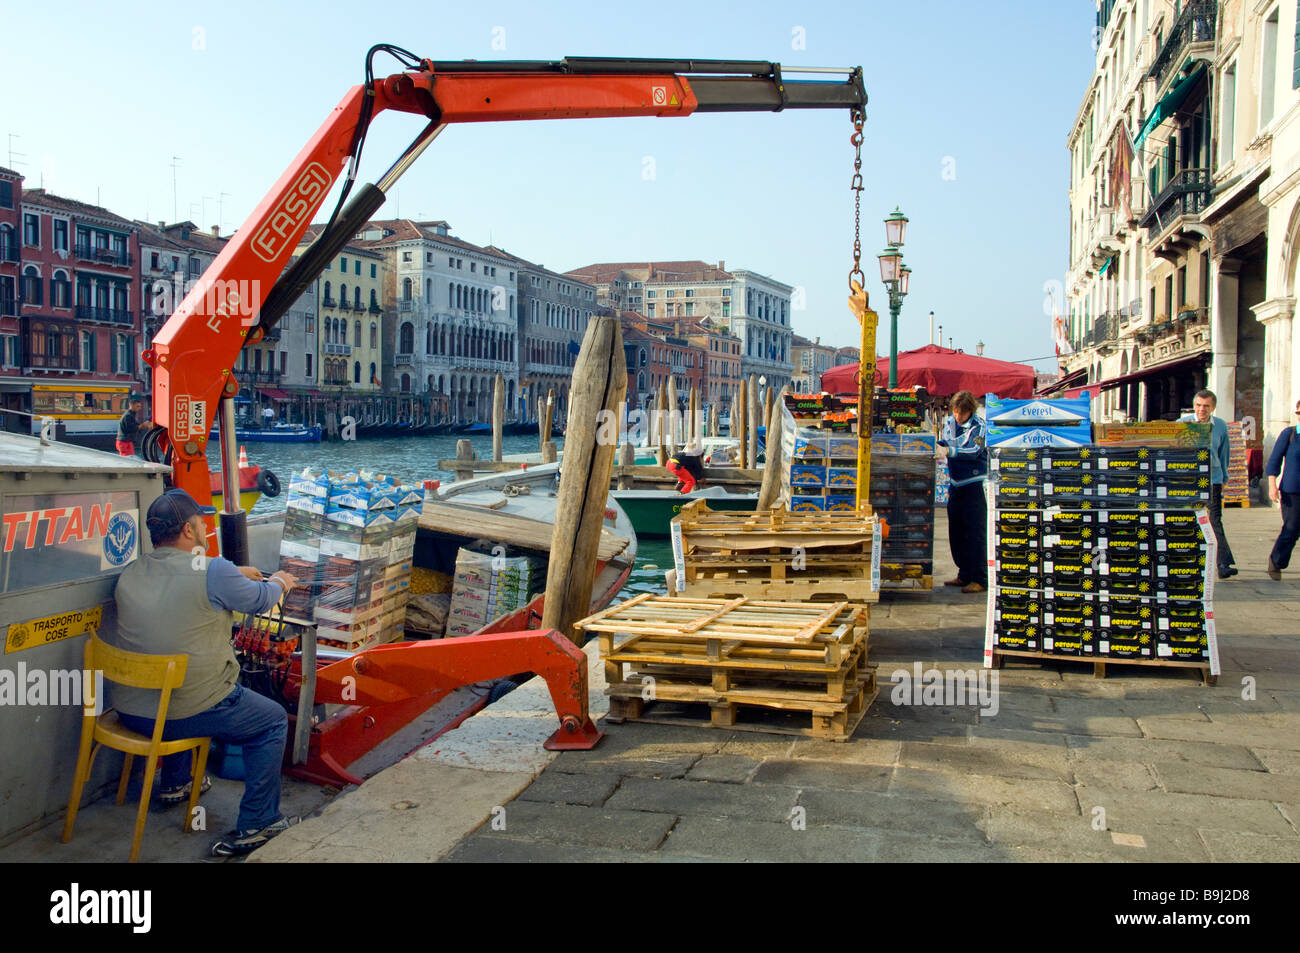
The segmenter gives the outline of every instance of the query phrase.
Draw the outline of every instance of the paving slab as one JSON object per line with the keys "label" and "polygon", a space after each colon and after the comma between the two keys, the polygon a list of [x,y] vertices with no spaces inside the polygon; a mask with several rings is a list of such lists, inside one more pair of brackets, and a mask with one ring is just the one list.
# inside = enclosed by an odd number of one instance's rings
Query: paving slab
{"label": "paving slab", "polygon": [[1115,760],[1092,759],[1072,762],[1072,768],[1074,779],[1078,784],[1090,787],[1106,787],[1140,791],[1156,790],[1159,786],[1155,775],[1150,767],[1144,764]]}
{"label": "paving slab", "polygon": [[1276,837],[1247,833],[1207,830],[1200,832],[1210,854],[1210,859],[1217,862],[1244,863],[1278,862],[1287,863],[1300,862],[1300,837]]}
{"label": "paving slab", "polygon": [[484,823],[477,836],[488,838],[499,833],[511,838],[565,845],[639,851],[651,851],[657,848],[677,820],[676,814],[617,810],[607,807],[587,807],[516,800],[506,805],[500,829]]}
{"label": "paving slab", "polygon": [[[1125,828],[1095,829],[1091,815],[1073,817],[993,808],[990,817],[979,825],[994,845],[1016,853],[1016,859],[1034,862],[1068,860],[1091,862],[1197,862],[1208,860],[1209,855],[1195,828],[1168,824],[1138,829]],[[1134,835],[1141,838],[1139,847]]]}
{"label": "paving slab", "polygon": [[1300,777],[1300,751],[1261,747],[1252,747],[1250,751],[1264,769],[1272,773],[1296,777]]}
{"label": "paving slab", "polygon": [[1300,800],[1300,777],[1270,773],[1262,770],[1248,771],[1188,764],[1184,762],[1157,762],[1153,766],[1162,786],[1168,791],[1234,798],[1291,802]]}
{"label": "paving slab", "polygon": [[891,795],[927,800],[957,800],[989,805],[1011,805],[1023,809],[1065,814],[1078,814],[1079,808],[1072,787],[1058,781],[1000,777],[966,773],[959,770],[944,771],[898,766],[888,791]]}
{"label": "paving slab", "polygon": [[861,737],[855,734],[854,738],[847,742],[833,742],[816,739],[808,739],[794,746],[789,755],[790,759],[798,760],[821,761],[874,765],[892,765],[897,763],[902,745],[901,741]]}
{"label": "paving slab", "polygon": [[800,792],[798,804],[806,810],[806,821],[809,826],[868,828],[889,832],[909,831],[951,841],[985,841],[977,823],[988,817],[988,806],[962,801],[928,801],[919,805],[916,800],[867,791],[846,791],[822,789],[811,789]]}
{"label": "paving slab", "polygon": [[809,827],[800,831],[791,824],[701,817],[683,817],[674,827],[663,844],[660,852],[743,862],[814,863],[870,862],[877,860],[884,837],[880,832],[848,828]]}
{"label": "paving slab", "polygon": [[627,778],[604,806],[610,810],[655,812],[683,816],[734,817],[775,822],[788,822],[799,795],[799,789],[780,785],[756,783],[742,785],[704,781]]}
{"label": "paving slab", "polygon": [[476,834],[462,841],[444,860],[454,863],[652,863],[661,859],[657,853],[638,851],[624,851],[600,848],[560,845],[507,837],[501,834],[491,835]]}
{"label": "paving slab", "polygon": [[546,771],[537,777],[518,797],[522,800],[585,806],[601,806],[613,794],[623,779],[622,775],[590,773],[582,774],[568,774],[558,771]]}
{"label": "paving slab", "polygon": [[747,756],[736,754],[703,755],[688,772],[686,777],[693,781],[700,781],[742,784],[750,779],[762,761]]}
{"label": "paving slab", "polygon": [[1074,781],[1064,746],[1040,749],[1024,744],[1000,744],[984,739],[977,743],[973,742],[964,747],[918,742],[903,742],[899,764],[914,767],[930,767],[981,775],[1058,780],[1068,785]]}
{"label": "paving slab", "polygon": [[1194,794],[1153,791],[1148,792],[1079,785],[1076,789],[1078,802],[1084,815],[1089,817],[1097,806],[1105,809],[1109,829],[1123,831],[1173,823],[1204,830],[1252,833],[1280,836],[1295,835],[1295,830],[1276,804],[1268,801],[1238,799]]}
{"label": "paving slab", "polygon": [[800,788],[823,788],[837,790],[884,792],[889,788],[895,768],[888,766],[834,762],[800,761],[782,761],[770,760],[764,762],[756,772],[753,781],[757,784],[774,784]]}

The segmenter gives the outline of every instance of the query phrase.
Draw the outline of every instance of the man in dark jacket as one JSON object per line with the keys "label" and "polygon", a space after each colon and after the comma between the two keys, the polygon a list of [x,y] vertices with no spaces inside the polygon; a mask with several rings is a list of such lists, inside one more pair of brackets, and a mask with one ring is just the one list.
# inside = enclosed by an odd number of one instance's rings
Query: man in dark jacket
{"label": "man in dark jacket", "polygon": [[960,391],[952,397],[953,420],[951,433],[938,443],[938,455],[946,457],[950,480],[948,510],[950,545],[958,573],[955,579],[947,581],[945,585],[958,586],[966,593],[984,592],[987,587],[987,506],[984,486],[988,470],[985,424],[978,414],[978,405],[970,391]]}
{"label": "man in dark jacket", "polygon": [[141,419],[143,411],[143,402],[139,395],[132,394],[128,400],[128,407],[119,420],[115,445],[117,451],[120,455],[128,457],[135,456],[139,448],[143,435],[152,425],[151,421]]}

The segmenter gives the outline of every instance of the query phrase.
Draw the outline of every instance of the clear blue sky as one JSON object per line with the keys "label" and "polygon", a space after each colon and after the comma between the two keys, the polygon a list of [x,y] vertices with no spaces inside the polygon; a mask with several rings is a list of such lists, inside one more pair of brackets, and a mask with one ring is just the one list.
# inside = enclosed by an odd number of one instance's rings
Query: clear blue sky
{"label": "clear blue sky", "polygon": [[[566,55],[767,59],[790,65],[865,66],[868,100],[862,245],[872,304],[883,316],[880,352],[888,352],[886,298],[874,255],[884,246],[882,218],[898,204],[911,217],[905,260],[913,268],[912,290],[902,310],[900,350],[927,343],[929,310],[956,344],[972,352],[981,337],[988,356],[1020,361],[1052,354],[1043,283],[1063,278],[1068,247],[1068,156],[1064,142],[1094,64],[1092,1],[493,3],[367,5],[324,0],[314,3],[29,3],[7,15],[0,57],[12,82],[0,135],[11,133],[16,168],[29,186],[92,202],[132,218],[173,221],[173,156],[181,158],[176,174],[179,218],[216,225],[220,194],[223,234],[240,224],[350,85],[362,81],[365,50],[377,41],[437,59],[557,59]],[[851,165],[848,112],[750,114],[451,126],[406,176],[380,215],[446,219],[462,239],[493,242],[559,272],[601,260],[720,259],[806,289],[807,309],[794,314],[795,332],[837,345],[856,344],[856,326],[845,308],[846,276],[852,259]],[[367,142],[363,178],[374,181],[422,122],[413,116],[381,115]],[[653,156],[656,177],[643,179],[643,157]],[[10,138],[0,139],[0,164],[9,164]],[[377,73],[397,72],[392,61],[377,58]]]}

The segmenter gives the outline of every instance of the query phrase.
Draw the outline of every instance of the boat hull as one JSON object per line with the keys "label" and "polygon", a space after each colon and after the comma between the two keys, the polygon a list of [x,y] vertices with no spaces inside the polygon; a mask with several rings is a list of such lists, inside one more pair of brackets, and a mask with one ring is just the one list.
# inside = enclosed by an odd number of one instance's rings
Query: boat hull
{"label": "boat hull", "polygon": [[633,526],[638,537],[663,538],[670,535],[670,525],[673,518],[680,514],[683,507],[697,498],[707,499],[710,510],[741,511],[753,511],[756,505],[756,498],[751,495],[723,495],[681,494],[671,491],[615,491],[611,494],[627,515]]}

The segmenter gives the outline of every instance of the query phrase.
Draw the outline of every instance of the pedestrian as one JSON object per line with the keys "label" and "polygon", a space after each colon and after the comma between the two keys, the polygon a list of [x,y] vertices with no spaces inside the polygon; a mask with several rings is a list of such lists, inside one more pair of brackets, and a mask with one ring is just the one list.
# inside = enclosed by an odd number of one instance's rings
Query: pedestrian
{"label": "pedestrian", "polygon": [[951,398],[952,418],[945,423],[944,436],[938,442],[937,456],[947,462],[949,477],[948,513],[950,546],[957,569],[957,578],[946,581],[944,585],[960,587],[963,593],[984,592],[988,586],[986,540],[987,536],[987,505],[984,486],[988,468],[985,424],[978,414],[978,405],[971,391],[960,391]]}
{"label": "pedestrian", "polygon": [[[251,852],[297,821],[280,813],[280,774],[287,734],[287,715],[281,704],[238,685],[240,669],[231,646],[232,613],[265,613],[296,585],[295,577],[281,570],[265,582],[255,567],[238,567],[224,558],[203,559],[208,533],[202,514],[216,514],[214,507],[202,507],[187,491],[177,488],[165,492],[148,507],[146,522],[154,549],[134,562],[119,576],[114,593],[117,612],[117,646],[128,651],[156,655],[183,654],[189,656],[184,683],[172,693],[162,738],[206,737],[242,746],[246,780],[236,828],[211,846],[214,856],[229,856]],[[147,736],[154,733],[158,691],[114,684],[111,701],[124,727]],[[187,752],[162,758],[160,804],[171,807],[188,799],[192,786],[192,756]]]}
{"label": "pedestrian", "polygon": [[1218,578],[1225,579],[1237,574],[1234,557],[1222,526],[1222,497],[1229,461],[1229,440],[1226,422],[1212,414],[1217,405],[1217,396],[1209,389],[1202,389],[1194,396],[1193,407],[1195,421],[1201,423],[1212,423],[1210,461],[1211,465],[1209,519],[1218,545],[1217,562]]}
{"label": "pedestrian", "polygon": [[143,400],[139,395],[132,393],[128,399],[128,407],[119,420],[115,445],[116,450],[121,456],[131,457],[137,454],[143,434],[153,426],[151,421],[141,419],[143,414]]}
{"label": "pedestrian", "polygon": [[[1280,581],[1282,569],[1288,568],[1293,549],[1300,534],[1300,423],[1287,428],[1276,440],[1265,471],[1269,481],[1269,493],[1272,500],[1281,504],[1283,525],[1274,545],[1268,561],[1267,572],[1270,578]],[[1300,416],[1300,400],[1296,405],[1296,414]]]}

